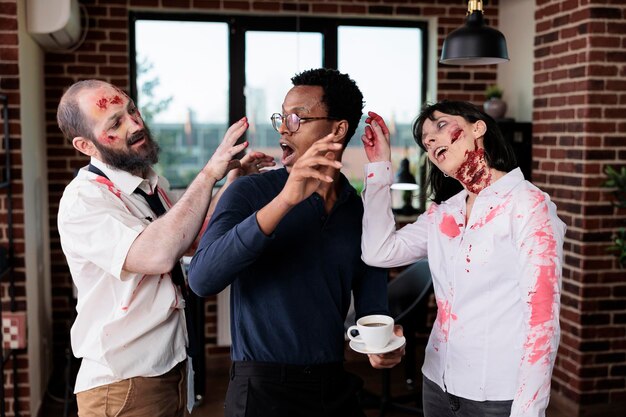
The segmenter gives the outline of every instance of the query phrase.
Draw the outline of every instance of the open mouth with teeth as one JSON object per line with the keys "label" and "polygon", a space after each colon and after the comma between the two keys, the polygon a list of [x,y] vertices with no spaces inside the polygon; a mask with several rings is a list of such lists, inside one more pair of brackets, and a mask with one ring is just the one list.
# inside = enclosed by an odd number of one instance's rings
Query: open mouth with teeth
{"label": "open mouth with teeth", "polygon": [[295,156],[295,152],[293,148],[288,144],[283,142],[279,143],[283,153],[281,160],[281,163],[285,166],[289,165],[293,160]]}
{"label": "open mouth with teeth", "polygon": [[448,150],[448,147],[446,146],[441,146],[437,148],[436,148],[433,153],[435,159],[439,162],[440,162],[445,159],[445,155]]}

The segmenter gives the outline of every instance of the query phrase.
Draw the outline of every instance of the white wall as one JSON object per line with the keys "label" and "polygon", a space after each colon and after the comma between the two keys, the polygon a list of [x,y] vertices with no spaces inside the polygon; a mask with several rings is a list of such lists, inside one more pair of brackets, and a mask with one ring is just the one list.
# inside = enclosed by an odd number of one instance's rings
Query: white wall
{"label": "white wall", "polygon": [[507,102],[508,108],[506,116],[521,121],[532,121],[533,62],[534,58],[535,19],[534,15],[536,7],[535,0],[501,0],[499,6],[499,24],[498,28],[506,37],[510,62],[498,65],[497,82],[504,90],[503,99]]}
{"label": "white wall", "polygon": [[44,59],[43,52],[27,33],[25,12],[27,0],[18,0],[19,73],[21,102],[20,107],[21,143],[24,221],[26,293],[27,305],[28,345],[30,400],[31,415],[38,415],[46,389],[52,366],[51,356],[52,328],[50,257],[46,148],[44,92]]}

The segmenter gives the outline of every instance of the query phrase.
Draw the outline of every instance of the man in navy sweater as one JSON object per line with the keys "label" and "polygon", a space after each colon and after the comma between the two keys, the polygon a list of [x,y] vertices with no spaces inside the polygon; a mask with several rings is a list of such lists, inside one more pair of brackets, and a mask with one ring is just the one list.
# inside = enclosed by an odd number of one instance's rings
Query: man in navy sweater
{"label": "man in navy sweater", "polygon": [[[387,314],[387,274],[385,270],[369,267],[362,262],[360,247],[363,208],[361,200],[340,170],[343,151],[356,129],[362,114],[363,97],[355,82],[346,75],[330,69],[316,69],[303,72],[291,78],[294,86],[285,96],[282,112],[272,115],[273,126],[279,133],[283,168],[239,179],[224,193],[188,269],[191,289],[201,296],[215,295],[231,284],[232,370],[225,405],[226,417],[245,416],[363,416],[356,394],[363,382],[343,369],[344,322],[353,294],[357,318],[368,314]],[[404,347],[384,355],[370,355],[370,362],[375,368],[391,367],[400,362]]]}

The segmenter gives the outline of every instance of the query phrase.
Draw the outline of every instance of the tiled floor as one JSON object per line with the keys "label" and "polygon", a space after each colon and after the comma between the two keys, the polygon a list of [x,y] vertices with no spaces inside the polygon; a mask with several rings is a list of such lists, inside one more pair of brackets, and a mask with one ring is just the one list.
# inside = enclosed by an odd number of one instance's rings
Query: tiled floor
{"label": "tiled floor", "polygon": [[[227,387],[230,362],[229,357],[225,355],[210,358],[207,362],[207,385],[206,394],[200,406],[193,412],[192,416],[205,417],[223,417],[223,401]],[[377,393],[381,390],[381,371],[371,368],[365,355],[358,354],[348,349],[346,353],[346,365],[347,369],[363,378],[366,391]],[[398,366],[391,371],[392,389],[393,395],[399,395],[408,394],[402,366]],[[45,401],[40,417],[64,417],[64,405],[48,396]],[[548,407],[547,417],[566,417],[566,415],[553,408]],[[412,415],[401,411],[391,410],[386,413],[386,417],[397,417]],[[365,410],[367,417],[379,416],[379,411],[375,408],[368,408]],[[76,417],[75,404],[71,403],[67,417]],[[421,359],[417,357],[417,363],[421,364]]]}

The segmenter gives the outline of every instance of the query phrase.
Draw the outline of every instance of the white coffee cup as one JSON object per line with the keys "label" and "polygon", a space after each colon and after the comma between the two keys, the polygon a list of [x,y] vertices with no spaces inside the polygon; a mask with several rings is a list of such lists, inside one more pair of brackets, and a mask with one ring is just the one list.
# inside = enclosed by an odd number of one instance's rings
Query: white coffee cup
{"label": "white coffee cup", "polygon": [[[368,315],[357,320],[356,325],[351,326],[347,331],[347,336],[353,341],[360,343],[364,343],[368,349],[383,349],[389,342],[393,334],[394,320],[392,317],[384,315]],[[353,336],[351,332],[355,330],[359,332],[359,336]]]}

